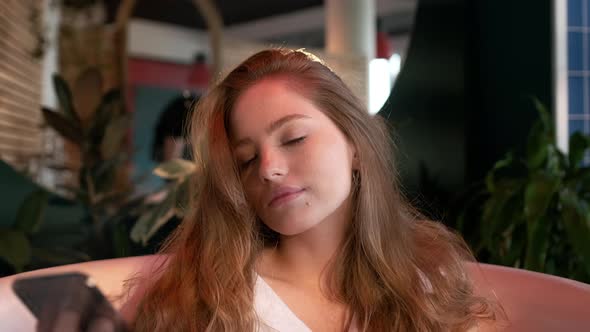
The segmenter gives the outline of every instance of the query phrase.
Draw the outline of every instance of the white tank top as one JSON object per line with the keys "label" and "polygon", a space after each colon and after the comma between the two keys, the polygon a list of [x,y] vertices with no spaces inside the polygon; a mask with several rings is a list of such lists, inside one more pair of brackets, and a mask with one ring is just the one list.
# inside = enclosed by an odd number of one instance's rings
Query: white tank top
{"label": "white tank top", "polygon": [[[254,290],[254,305],[255,311],[258,316],[260,325],[258,332],[313,332],[302,320],[298,318],[266,282],[258,275]],[[348,331],[353,332],[358,331],[353,321],[352,325]]]}

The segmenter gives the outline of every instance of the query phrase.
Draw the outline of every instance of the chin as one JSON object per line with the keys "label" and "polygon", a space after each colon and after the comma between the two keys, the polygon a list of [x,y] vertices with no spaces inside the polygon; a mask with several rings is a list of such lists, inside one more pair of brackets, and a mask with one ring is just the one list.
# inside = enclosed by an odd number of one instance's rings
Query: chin
{"label": "chin", "polygon": [[284,236],[293,236],[304,233],[315,226],[315,224],[306,224],[305,222],[296,220],[292,220],[284,222],[277,224],[272,224],[268,226],[276,232]]}

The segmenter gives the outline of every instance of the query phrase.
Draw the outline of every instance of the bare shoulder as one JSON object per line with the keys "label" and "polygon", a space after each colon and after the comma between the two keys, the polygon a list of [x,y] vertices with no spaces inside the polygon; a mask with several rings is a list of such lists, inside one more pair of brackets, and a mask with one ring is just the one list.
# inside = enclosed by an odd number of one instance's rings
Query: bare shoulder
{"label": "bare shoulder", "polygon": [[497,332],[504,331],[504,329],[498,321],[483,320],[479,320],[476,325],[470,328],[465,332]]}
{"label": "bare shoulder", "polygon": [[119,313],[124,322],[130,326],[134,320],[136,315],[138,306],[141,301],[143,297],[143,292],[136,291],[130,296],[129,300],[124,303],[120,308]]}
{"label": "bare shoulder", "polygon": [[159,278],[166,268],[169,262],[169,256],[161,255],[155,255],[145,259],[144,263],[137,273],[126,281],[125,291],[124,295],[126,299],[120,308],[119,313],[122,319],[129,325],[134,321],[139,305],[143,299],[149,288],[157,278]]}

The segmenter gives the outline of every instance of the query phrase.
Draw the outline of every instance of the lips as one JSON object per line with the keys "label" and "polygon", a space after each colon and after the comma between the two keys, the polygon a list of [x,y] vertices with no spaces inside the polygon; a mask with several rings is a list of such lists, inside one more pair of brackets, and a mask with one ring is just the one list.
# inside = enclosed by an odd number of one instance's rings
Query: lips
{"label": "lips", "polygon": [[305,189],[297,187],[290,187],[284,186],[286,187],[280,187],[272,191],[270,202],[268,204],[269,207],[277,206],[290,200],[295,198],[301,194]]}

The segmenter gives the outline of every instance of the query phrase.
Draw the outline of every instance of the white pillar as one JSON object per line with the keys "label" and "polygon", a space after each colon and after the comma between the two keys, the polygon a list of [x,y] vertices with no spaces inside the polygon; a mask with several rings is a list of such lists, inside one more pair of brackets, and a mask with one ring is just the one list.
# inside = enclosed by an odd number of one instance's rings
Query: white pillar
{"label": "white pillar", "polygon": [[568,36],[567,31],[567,1],[553,0],[553,43],[555,46],[553,48],[553,86],[554,98],[553,102],[554,118],[556,126],[555,132],[557,145],[560,150],[566,154],[569,150],[569,135],[568,82],[568,44],[567,40]]}
{"label": "white pillar", "polygon": [[362,55],[366,57],[368,61],[375,57],[376,41],[376,9],[374,0],[325,0],[326,29],[326,51],[330,53],[339,54],[349,54]]}
{"label": "white pillar", "polygon": [[[53,74],[59,72],[59,42],[58,37],[61,18],[61,12],[60,5],[56,4],[54,0],[41,0],[43,34],[46,41],[44,52],[41,62],[41,105],[50,109],[56,110],[60,108],[57,98],[54,87],[52,78]],[[41,150],[44,155],[50,153],[49,157],[44,156],[39,159],[39,163],[34,162],[34,169],[33,174],[36,174],[36,181],[44,187],[49,188],[53,191],[63,191],[56,187],[59,182],[59,174],[54,170],[47,167],[49,163],[56,164],[65,162],[64,153],[63,140],[57,138],[57,133],[51,129],[45,128],[41,134]]]}
{"label": "white pillar", "polygon": [[53,0],[42,0],[42,6],[43,18],[44,36],[46,39],[46,43],[44,53],[42,60],[42,68],[41,101],[42,105],[52,109],[56,109],[59,108],[52,81],[52,75],[58,72],[58,33],[60,22],[60,9],[58,4],[52,4]]}
{"label": "white pillar", "polygon": [[375,58],[376,46],[376,11],[375,0],[325,0],[325,18],[326,22],[325,34],[326,52],[331,54],[340,55],[348,55],[365,56],[367,66],[366,77],[367,86],[366,88],[368,97],[369,86],[368,67],[369,61]]}

